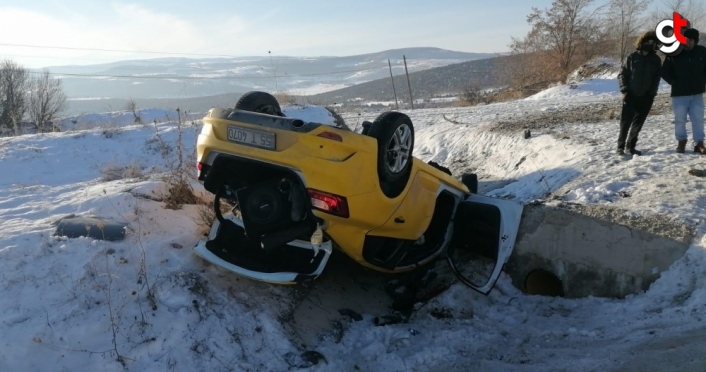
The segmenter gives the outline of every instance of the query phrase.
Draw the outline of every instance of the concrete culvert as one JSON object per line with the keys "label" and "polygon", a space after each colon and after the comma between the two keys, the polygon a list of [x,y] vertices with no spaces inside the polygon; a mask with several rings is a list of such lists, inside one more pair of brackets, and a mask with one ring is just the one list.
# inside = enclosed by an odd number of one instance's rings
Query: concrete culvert
{"label": "concrete culvert", "polygon": [[514,251],[506,266],[506,272],[511,276],[514,287],[532,294],[556,295],[562,287],[562,296],[569,298],[578,298],[590,296],[620,298],[647,290],[654,281],[675,262],[684,256],[694,235],[694,228],[661,215],[632,215],[627,211],[607,206],[587,206],[561,203],[525,205]]}
{"label": "concrete culvert", "polygon": [[564,297],[564,292],[562,282],[555,274],[543,269],[536,269],[527,274],[524,281],[524,292],[531,295],[538,295],[558,297]]}

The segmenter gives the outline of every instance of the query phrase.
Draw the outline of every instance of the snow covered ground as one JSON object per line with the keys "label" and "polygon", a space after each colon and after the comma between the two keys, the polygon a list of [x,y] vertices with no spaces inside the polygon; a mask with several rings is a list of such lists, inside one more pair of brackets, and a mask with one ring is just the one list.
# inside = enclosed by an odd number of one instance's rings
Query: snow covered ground
{"label": "snow covered ground", "polygon": [[[601,298],[566,299],[524,295],[503,274],[491,295],[485,297],[458,283],[418,310],[409,323],[375,327],[371,319],[379,314],[363,314],[363,321],[349,323],[340,343],[325,337],[314,349],[327,359],[309,367],[300,356],[303,351],[284,329],[295,300],[291,288],[245,280],[206,264],[190,251],[206,230],[195,204],[171,211],[159,200],[167,188],[162,176],[176,165],[178,130],[174,120],[155,125],[112,125],[102,128],[0,138],[0,341],[0,371],[100,370],[251,371],[317,370],[321,371],[706,371],[706,230],[703,219],[706,197],[703,179],[688,174],[689,168],[703,169],[705,159],[691,153],[675,154],[671,115],[649,116],[638,146],[647,152],[639,158],[613,156],[618,127],[615,121],[581,125],[569,123],[545,133],[534,131],[530,139],[491,131],[492,121],[539,111],[549,111],[595,101],[615,100],[618,95],[607,78],[594,89],[595,82],[578,83],[582,89],[555,88],[531,99],[472,107],[408,111],[416,130],[415,156],[451,167],[475,169],[482,183],[508,179],[488,194],[527,202],[548,196],[579,203],[615,205],[637,214],[658,212],[690,224],[699,231],[687,253],[645,292],[620,300]],[[53,236],[55,222],[68,215],[95,215],[129,223],[131,232],[125,241],[115,242]],[[192,156],[200,122],[187,122],[181,131],[186,153]],[[356,128],[371,115],[345,114],[349,127]],[[308,118],[309,110],[288,107],[287,114]],[[601,94],[570,94],[595,90]],[[440,308],[448,317],[434,316]],[[90,120],[110,122],[108,117]]]}

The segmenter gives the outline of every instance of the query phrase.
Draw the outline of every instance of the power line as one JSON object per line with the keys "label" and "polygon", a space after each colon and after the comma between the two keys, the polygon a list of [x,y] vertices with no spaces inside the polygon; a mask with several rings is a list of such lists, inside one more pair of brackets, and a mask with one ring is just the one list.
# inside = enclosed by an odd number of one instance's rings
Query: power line
{"label": "power line", "polygon": [[[0,53],[0,56],[7,57],[16,57],[31,58],[44,59],[65,60],[69,60],[92,61],[98,61],[102,62],[109,63],[115,62],[115,59],[111,59],[105,58],[102,59],[88,58],[62,57],[42,55],[36,55],[12,54]],[[133,61],[148,61],[151,59],[136,59]]]}
{"label": "power line", "polygon": [[[47,46],[7,43],[0,43],[0,46],[48,49],[96,51],[132,53],[159,54],[166,55],[201,56],[236,58],[243,58],[238,56],[218,54],[204,54],[192,53],[164,52],[137,50],[127,50],[94,48],[87,48],[56,46]],[[210,77],[188,76],[169,77],[122,75],[62,73],[52,73],[52,75],[62,76],[83,77],[118,78],[141,79],[167,79],[200,80],[227,79],[235,80],[242,79],[267,79],[272,77],[258,76],[232,76]],[[296,74],[274,75],[274,78],[285,78],[318,76],[333,75],[344,73],[364,72],[382,69],[385,67],[356,70],[349,70],[330,72],[307,74]],[[115,68],[113,69],[135,70],[138,68],[132,67],[130,68]],[[32,58],[51,58],[53,57],[37,56]],[[61,59],[72,59],[69,57]]]}
{"label": "power line", "polygon": [[215,54],[182,53],[176,52],[162,52],[152,51],[130,50],[109,49],[95,48],[64,47],[62,46],[48,46],[32,45],[22,44],[0,43],[0,46],[20,47],[27,48],[53,49],[68,50],[95,51],[111,52],[130,53],[158,54],[165,55],[201,56],[205,56],[229,58],[243,58],[231,55]]}
{"label": "power line", "polygon": [[[199,56],[223,57],[232,58],[243,58],[238,56],[219,54],[210,54],[167,52],[136,50],[104,49],[105,48],[87,48],[56,46],[49,46],[22,44],[5,43],[0,43],[1,46],[47,49],[74,50],[131,53],[159,54],[166,55]],[[204,80],[227,79],[231,80],[248,79],[268,79],[271,77],[259,76],[222,76],[218,77],[184,76],[169,77],[151,76],[120,75],[98,74],[57,73],[56,73],[52,73],[52,75],[62,76],[83,77],[115,78],[138,79],[153,79],[192,80]],[[309,74],[296,74],[274,75],[273,77],[287,78],[302,77],[333,75],[344,73],[364,72],[385,68],[383,67],[357,70],[349,70]],[[134,70],[138,68],[115,68],[114,69]],[[52,58],[42,56],[36,57],[33,58]],[[34,72],[30,71],[30,73],[40,73]]]}
{"label": "power line", "polygon": [[[128,75],[91,74],[52,72],[51,75],[56,76],[86,77],[109,78],[141,79],[182,80],[220,80],[227,79],[231,80],[252,79],[271,79],[273,76],[224,76],[216,77],[194,76],[181,76],[177,75],[173,76],[150,76]],[[362,72],[382,69],[383,67],[378,68],[374,68],[358,70],[347,70],[343,71],[319,73],[305,74],[293,74],[277,75],[278,78],[290,78],[316,76],[334,75],[343,73]],[[29,73],[38,74],[44,73],[37,71],[29,71]]]}
{"label": "power line", "polygon": [[[270,76],[220,76],[216,77],[198,76],[149,76],[127,75],[99,74],[90,74],[70,73],[52,72],[51,74],[55,76],[98,78],[133,79],[140,80],[150,79],[167,80],[236,80],[259,79],[270,79]],[[214,54],[182,53],[175,52],[171,53],[152,51],[126,50],[95,48],[86,48],[55,46],[46,46],[22,44],[4,43],[0,43],[1,46],[32,48],[95,51],[155,54],[193,56],[203,56],[237,58],[244,58],[230,55]],[[274,78],[290,78],[319,76],[334,75],[346,73],[358,73],[383,69],[383,66],[377,68],[373,68],[356,70],[348,70],[307,74],[294,74],[274,75]],[[112,69],[123,70],[139,70],[139,68],[132,67],[120,68],[114,68]],[[37,71],[28,71],[29,73],[38,74],[44,73]],[[34,58],[53,58],[44,56],[34,56]],[[481,73],[484,71],[472,71],[475,73]],[[145,70],[149,69],[146,66]]]}

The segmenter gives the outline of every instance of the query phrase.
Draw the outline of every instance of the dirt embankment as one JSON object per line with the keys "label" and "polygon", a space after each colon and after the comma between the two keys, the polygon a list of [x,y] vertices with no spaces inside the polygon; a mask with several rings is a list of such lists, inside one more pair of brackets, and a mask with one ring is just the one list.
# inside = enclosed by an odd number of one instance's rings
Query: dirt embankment
{"label": "dirt embankment", "polygon": [[[620,100],[617,98],[614,100],[599,102],[595,102],[563,108],[558,108],[550,111],[532,112],[520,115],[509,119],[500,120],[494,125],[489,129],[493,132],[508,133],[515,133],[526,129],[535,130],[551,130],[568,123],[593,123],[611,121],[616,121],[620,120],[621,104]],[[659,94],[655,99],[650,115],[658,115],[672,113],[671,103],[669,94]]]}

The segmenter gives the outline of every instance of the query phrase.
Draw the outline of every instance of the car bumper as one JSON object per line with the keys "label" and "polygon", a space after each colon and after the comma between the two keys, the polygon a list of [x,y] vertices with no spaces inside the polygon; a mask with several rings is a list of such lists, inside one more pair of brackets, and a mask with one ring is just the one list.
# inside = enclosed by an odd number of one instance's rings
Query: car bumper
{"label": "car bumper", "polygon": [[[301,240],[294,240],[286,245],[292,249],[310,250],[312,255],[312,259],[319,254],[324,254],[317,266],[310,272],[281,271],[269,272],[254,270],[235,263],[218,256],[207,247],[208,242],[215,239],[219,232],[220,223],[217,219],[212,226],[208,238],[200,240],[193,249],[194,253],[206,261],[221,268],[247,278],[270,283],[291,285],[306,280],[314,279],[322,273],[327,264],[332,251],[332,240],[327,240],[320,244],[315,245],[310,242]],[[242,221],[229,213],[222,216],[242,228],[243,225]]]}

